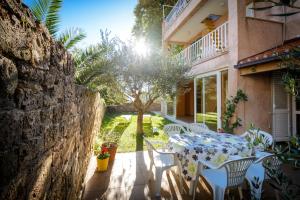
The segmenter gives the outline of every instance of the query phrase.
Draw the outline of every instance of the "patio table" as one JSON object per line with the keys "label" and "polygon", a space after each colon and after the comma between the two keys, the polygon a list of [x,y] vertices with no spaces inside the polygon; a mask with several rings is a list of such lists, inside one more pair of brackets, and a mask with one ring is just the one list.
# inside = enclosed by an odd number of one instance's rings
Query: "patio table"
{"label": "patio table", "polygon": [[[182,167],[182,171],[183,177],[185,177],[187,181],[191,181],[192,187],[197,175],[198,165],[200,161],[204,161],[208,165],[211,167],[216,167],[216,168],[226,161],[229,160],[230,156],[235,156],[246,157],[251,156],[252,150],[249,146],[247,141],[243,138],[235,135],[223,133],[219,133],[212,131],[207,131],[200,134],[175,134],[170,137],[167,145],[168,149],[176,154],[181,163]],[[191,195],[191,189],[190,192]]]}

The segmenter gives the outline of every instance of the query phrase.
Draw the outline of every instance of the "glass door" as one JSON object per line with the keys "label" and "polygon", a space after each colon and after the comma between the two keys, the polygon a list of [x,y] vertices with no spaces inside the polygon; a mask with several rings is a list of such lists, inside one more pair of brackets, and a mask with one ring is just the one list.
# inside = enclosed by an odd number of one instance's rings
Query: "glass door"
{"label": "glass door", "polygon": [[196,122],[200,123],[204,123],[212,130],[217,130],[218,126],[218,115],[217,110],[218,112],[217,89],[217,74],[197,79],[196,94],[196,108]]}
{"label": "glass door", "polygon": [[212,130],[217,130],[218,121],[217,112],[217,75],[211,75],[213,76],[205,77],[204,80],[204,93],[205,97],[204,112],[204,119],[207,126]]}

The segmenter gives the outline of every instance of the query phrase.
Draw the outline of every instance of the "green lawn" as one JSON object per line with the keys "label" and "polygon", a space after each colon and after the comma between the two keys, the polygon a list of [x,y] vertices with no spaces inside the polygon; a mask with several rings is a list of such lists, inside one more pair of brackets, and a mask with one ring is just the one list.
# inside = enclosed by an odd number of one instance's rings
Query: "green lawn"
{"label": "green lawn", "polygon": [[196,118],[198,123],[203,123],[205,119],[205,124],[212,130],[218,131],[217,130],[217,113],[213,112],[209,112],[205,114],[201,113],[197,113]]}
{"label": "green lawn", "polygon": [[[94,149],[99,149],[100,145],[105,141],[118,140],[118,152],[130,152],[142,150],[146,150],[145,145],[143,142],[143,137],[136,134],[136,127],[137,115],[133,113],[106,113],[103,120],[101,130],[97,137],[95,142]],[[159,115],[149,114],[144,114],[144,121],[143,125],[144,129],[144,135],[153,141],[158,141],[167,142],[168,137],[162,130],[165,124],[171,123],[170,121],[165,119]]]}

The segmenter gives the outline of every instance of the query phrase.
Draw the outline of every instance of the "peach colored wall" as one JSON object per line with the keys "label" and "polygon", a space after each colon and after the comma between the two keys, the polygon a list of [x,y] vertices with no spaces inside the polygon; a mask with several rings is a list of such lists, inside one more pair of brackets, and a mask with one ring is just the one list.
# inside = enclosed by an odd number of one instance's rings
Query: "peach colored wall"
{"label": "peach colored wall", "polygon": [[283,44],[283,25],[282,23],[259,20],[254,18],[247,18],[241,22],[240,22],[239,26],[238,57],[239,60],[256,54],[277,46]]}
{"label": "peach colored wall", "polygon": [[[300,37],[300,13],[287,17],[286,26],[286,39],[288,40],[296,37]],[[299,7],[300,7],[300,1],[298,1],[294,4]]]}
{"label": "peach colored wall", "polygon": [[197,75],[210,72],[215,71],[226,68],[231,65],[229,53],[225,53],[222,55],[218,56],[213,59],[212,59],[196,64],[191,68],[190,75]]}
{"label": "peach colored wall", "polygon": [[185,95],[183,94],[181,94],[177,96],[176,101],[176,117],[185,116],[185,106],[184,106],[186,103],[185,99]]}
{"label": "peach colored wall", "polygon": [[188,92],[184,94],[178,95],[177,98],[176,111],[176,115],[177,117],[184,116],[190,116],[194,115],[194,88],[193,80],[190,84],[189,82],[189,88],[192,89]]}
{"label": "peach colored wall", "polygon": [[[286,19],[286,31],[285,40],[289,40],[294,38],[298,36],[299,38],[300,34],[300,14],[294,14],[296,15],[288,16]],[[276,21],[284,23],[285,19],[284,17],[269,16],[272,14],[274,14],[283,13],[284,11],[283,7],[274,7],[274,8],[263,11],[255,11],[254,16],[255,14],[255,17],[264,19]],[[286,12],[290,12],[299,11],[299,10],[286,7]],[[300,7],[300,1],[298,1],[294,5]],[[269,5],[270,4],[266,3],[265,6]],[[261,7],[263,4],[259,3]]]}
{"label": "peach colored wall", "polygon": [[185,114],[189,116],[195,115],[194,114],[194,85],[193,81],[189,84],[189,88],[191,88],[191,89],[186,95],[186,112]]}
{"label": "peach colored wall", "polygon": [[283,42],[283,24],[276,22],[265,21],[253,18],[246,17],[243,24],[242,21],[239,28],[239,42],[238,46],[239,48],[238,59],[240,60],[247,57],[251,56],[264,51],[282,44]]}
{"label": "peach colored wall", "polygon": [[271,112],[272,112],[272,108],[271,77],[271,73],[261,73],[257,74],[242,76],[239,79],[239,87],[247,94],[248,98],[248,102],[243,102],[238,105],[237,116],[241,118],[243,126],[235,132],[242,133],[249,127],[251,123],[263,130],[269,132],[271,132],[272,117]]}

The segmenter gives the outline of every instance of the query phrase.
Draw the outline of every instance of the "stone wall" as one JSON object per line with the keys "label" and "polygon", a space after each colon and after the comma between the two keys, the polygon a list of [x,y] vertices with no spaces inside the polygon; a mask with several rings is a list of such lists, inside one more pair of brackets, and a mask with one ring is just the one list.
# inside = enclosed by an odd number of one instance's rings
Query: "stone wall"
{"label": "stone wall", "polygon": [[95,133],[99,131],[104,111],[104,106],[99,95],[74,84],[74,67],[71,57],[62,46],[53,40],[44,26],[34,20],[28,8],[21,4],[19,0],[0,0],[0,7],[0,143],[0,199],[8,200],[13,199],[77,199],[80,194],[88,162],[91,154],[92,144]]}

